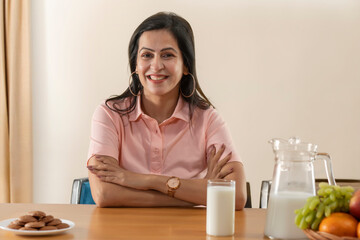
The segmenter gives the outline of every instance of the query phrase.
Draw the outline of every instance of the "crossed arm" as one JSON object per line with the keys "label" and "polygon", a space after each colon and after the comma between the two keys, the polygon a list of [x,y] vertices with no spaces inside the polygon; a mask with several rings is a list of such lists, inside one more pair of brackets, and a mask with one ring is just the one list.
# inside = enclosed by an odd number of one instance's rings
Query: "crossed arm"
{"label": "crossed arm", "polygon": [[240,210],[245,206],[246,198],[245,179],[243,165],[238,162],[228,162],[231,158],[231,153],[220,160],[226,146],[222,146],[217,153],[215,147],[211,150],[209,161],[207,174],[204,179],[181,179],[181,186],[176,191],[174,198],[167,195],[168,190],[166,184],[170,176],[134,173],[121,168],[117,160],[108,156],[102,156],[96,155],[90,158],[88,163],[89,177],[92,193],[94,200],[99,207],[117,207],[121,206],[136,207],[162,207],[181,206],[185,207],[197,205],[206,205],[206,192],[208,179],[230,179],[236,181],[236,209]]}

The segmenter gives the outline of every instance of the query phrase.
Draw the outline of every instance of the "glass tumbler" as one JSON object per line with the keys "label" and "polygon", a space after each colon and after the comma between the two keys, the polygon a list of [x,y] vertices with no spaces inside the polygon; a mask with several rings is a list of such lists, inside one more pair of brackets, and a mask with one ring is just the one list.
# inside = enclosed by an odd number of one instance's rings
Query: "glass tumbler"
{"label": "glass tumbler", "polygon": [[235,208],[235,181],[231,180],[225,180],[219,179],[217,180],[208,180],[207,187],[207,199],[206,222],[206,234],[214,236],[230,236],[234,234]]}

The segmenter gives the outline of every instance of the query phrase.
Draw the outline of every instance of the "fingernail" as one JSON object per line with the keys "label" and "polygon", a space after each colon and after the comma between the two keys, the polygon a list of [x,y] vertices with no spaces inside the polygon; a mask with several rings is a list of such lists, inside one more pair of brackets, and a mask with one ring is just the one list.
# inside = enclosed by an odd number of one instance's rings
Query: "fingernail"
{"label": "fingernail", "polygon": [[231,152],[227,155],[230,156],[232,155],[232,152]]}
{"label": "fingernail", "polygon": [[220,146],[223,148],[225,148],[225,145],[223,144]]}
{"label": "fingernail", "polygon": [[90,170],[93,170],[93,166],[88,166],[86,167]]}
{"label": "fingernail", "polygon": [[98,159],[101,157],[97,155],[95,157]]}

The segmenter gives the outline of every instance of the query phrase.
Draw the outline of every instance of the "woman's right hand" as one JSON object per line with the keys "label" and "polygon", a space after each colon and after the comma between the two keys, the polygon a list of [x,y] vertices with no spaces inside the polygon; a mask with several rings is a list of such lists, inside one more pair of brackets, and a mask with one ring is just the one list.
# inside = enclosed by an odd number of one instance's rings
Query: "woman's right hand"
{"label": "woman's right hand", "polygon": [[231,156],[232,152],[231,152],[221,160],[220,159],[225,149],[225,145],[223,144],[218,151],[217,153],[214,145],[212,145],[209,158],[208,165],[208,170],[205,179],[222,179],[233,172],[233,168],[229,169],[223,167],[227,164],[226,163],[231,159]]}

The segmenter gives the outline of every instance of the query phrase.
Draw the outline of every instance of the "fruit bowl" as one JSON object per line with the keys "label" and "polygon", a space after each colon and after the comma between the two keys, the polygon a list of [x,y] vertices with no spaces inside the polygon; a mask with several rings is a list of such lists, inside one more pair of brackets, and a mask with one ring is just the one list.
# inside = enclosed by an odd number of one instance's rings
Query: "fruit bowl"
{"label": "fruit bowl", "polygon": [[339,237],[335,235],[324,232],[316,231],[314,231],[310,229],[306,229],[304,230],[303,230],[307,237],[312,240],[359,240],[359,238],[353,237]]}

